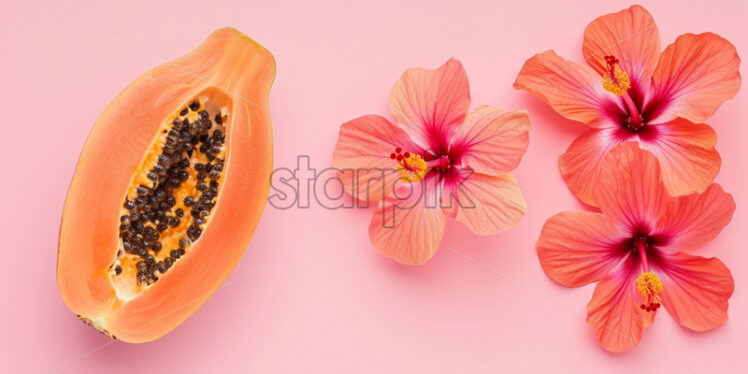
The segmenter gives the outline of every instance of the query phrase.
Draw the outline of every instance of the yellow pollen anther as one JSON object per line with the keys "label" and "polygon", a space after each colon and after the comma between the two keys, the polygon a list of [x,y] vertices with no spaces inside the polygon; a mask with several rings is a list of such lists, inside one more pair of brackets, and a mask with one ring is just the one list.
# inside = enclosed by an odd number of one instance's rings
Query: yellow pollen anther
{"label": "yellow pollen anther", "polygon": [[401,180],[408,182],[418,182],[425,177],[427,169],[426,161],[420,155],[413,153],[406,153],[407,157],[403,156],[397,165],[397,169],[400,174]]}
{"label": "yellow pollen anther", "polygon": [[637,291],[641,294],[645,301],[654,300],[659,302],[659,294],[663,291],[663,286],[660,280],[654,273],[650,272],[645,272],[636,279],[636,283]]}
{"label": "yellow pollen anther", "polygon": [[615,76],[611,77],[610,73],[605,73],[603,77],[603,88],[608,91],[620,96],[627,92],[631,84],[630,79],[627,73],[617,68],[615,70]]}
{"label": "yellow pollen anther", "polygon": [[607,65],[607,71],[603,76],[603,88],[608,91],[613,93],[616,95],[621,96],[627,92],[630,87],[631,83],[629,75],[619,67],[619,60],[612,55],[604,57]]}

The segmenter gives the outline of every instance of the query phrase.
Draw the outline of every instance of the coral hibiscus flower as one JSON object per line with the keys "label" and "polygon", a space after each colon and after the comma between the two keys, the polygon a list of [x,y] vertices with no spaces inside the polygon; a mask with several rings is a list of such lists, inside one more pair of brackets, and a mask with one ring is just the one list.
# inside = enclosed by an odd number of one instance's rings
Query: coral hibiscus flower
{"label": "coral hibiscus flower", "polygon": [[661,53],[658,30],[651,16],[643,7],[636,5],[619,12],[599,17],[590,23],[584,32],[583,51],[587,65],[567,61],[551,50],[535,55],[525,63],[514,84],[514,88],[526,90],[545,102],[566,118],[582,122],[591,127],[574,141],[559,159],[561,173],[572,192],[585,203],[594,205],[594,183],[605,155],[617,144],[636,140],[641,147],[653,153],[659,161],[665,186],[671,194],[678,195],[703,191],[713,181],[719,170],[721,160],[715,148],[716,139],[714,131],[703,122],[714,113],[723,102],[734,97],[740,88],[739,58],[733,45],[719,36],[711,33],[681,35]]}
{"label": "coral hibiscus flower", "polygon": [[508,111],[484,105],[468,114],[470,99],[467,76],[459,61],[452,59],[436,70],[413,68],[406,71],[393,87],[390,104],[395,124],[378,115],[367,115],[342,124],[333,157],[333,166],[338,169],[345,191],[364,202],[379,202],[369,227],[370,240],[382,254],[404,264],[421,264],[431,258],[438,249],[444,233],[446,217],[450,216],[479,234],[492,234],[514,227],[524,214],[526,206],[517,181],[510,172],[517,166],[528,145],[529,119],[525,111]]}
{"label": "coral hibiscus flower", "polygon": [[631,348],[640,341],[643,329],[651,325],[661,305],[682,325],[698,332],[720,326],[727,318],[728,300],[735,287],[730,272],[720,260],[687,254],[712,240],[731,220],[735,208],[734,199],[717,184],[708,185],[704,193],[673,197],[665,190],[660,163],[652,154],[639,148],[633,141],[618,146],[608,154],[602,164],[596,198],[603,213],[577,211],[560,213],[550,218],[544,225],[537,244],[538,255],[543,269],[556,282],[569,287],[577,287],[593,282],[598,282],[587,308],[587,322],[605,349],[618,352]]}

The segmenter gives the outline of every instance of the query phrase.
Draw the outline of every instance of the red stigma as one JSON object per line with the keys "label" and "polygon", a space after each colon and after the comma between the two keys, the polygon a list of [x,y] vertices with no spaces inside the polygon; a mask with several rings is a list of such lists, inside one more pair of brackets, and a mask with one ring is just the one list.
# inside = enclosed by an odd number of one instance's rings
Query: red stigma
{"label": "red stigma", "polygon": [[410,153],[409,152],[405,152],[404,155],[405,158],[409,158],[410,157]]}
{"label": "red stigma", "polygon": [[397,147],[395,150],[396,153],[400,153],[402,151],[401,147]]}
{"label": "red stigma", "polygon": [[396,154],[395,153],[391,153],[390,156],[391,159],[395,159],[396,158]]}
{"label": "red stigma", "polygon": [[615,80],[615,65],[620,63],[619,62],[619,58],[618,60],[614,55],[605,55],[604,58],[606,62],[611,78]]}
{"label": "red stigma", "polygon": [[397,160],[398,161],[402,161],[403,157],[403,156],[399,154],[396,156]]}
{"label": "red stigma", "polygon": [[656,312],[662,304],[658,303],[651,302],[647,305],[643,304],[640,304],[640,308],[646,311],[647,312]]}

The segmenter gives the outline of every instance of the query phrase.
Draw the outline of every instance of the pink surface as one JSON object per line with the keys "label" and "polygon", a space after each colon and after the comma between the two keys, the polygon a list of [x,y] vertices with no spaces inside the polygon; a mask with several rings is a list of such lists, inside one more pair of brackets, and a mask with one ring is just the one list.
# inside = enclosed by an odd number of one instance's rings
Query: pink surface
{"label": "pink surface", "polygon": [[[717,132],[723,163],[717,182],[734,195],[738,207],[732,223],[699,254],[720,257],[732,271],[736,285],[726,325],[708,333],[694,333],[678,326],[665,312],[660,314],[637,348],[619,355],[604,352],[584,322],[584,310],[593,286],[567,290],[548,279],[539,266],[534,245],[544,220],[557,211],[581,208],[559,177],[556,158],[584,128],[564,119],[527,94],[510,87],[523,62],[534,53],[553,48],[564,57],[581,59],[582,30],[592,18],[630,6],[624,1],[576,1],[550,5],[545,1],[480,2],[426,1],[403,4],[391,0],[352,5],[346,0],[313,5],[282,1],[235,4],[188,1],[153,2],[139,1],[117,6],[91,1],[42,1],[7,3],[0,14],[0,75],[4,133],[0,138],[1,167],[0,236],[3,269],[0,273],[0,372],[116,373],[151,372],[341,371],[350,372],[416,371],[433,372],[736,372],[748,371],[745,347],[748,330],[748,256],[744,238],[748,220],[748,177],[746,173],[748,126],[748,92],[745,88],[708,121]],[[269,205],[249,248],[228,281],[196,314],[169,335],[143,346],[111,341],[79,322],[59,298],[55,275],[57,235],[64,197],[80,150],[92,125],[107,103],[138,74],[195,48],[212,30],[230,24],[251,36],[275,53],[279,72],[270,98],[274,122],[276,167],[295,168],[297,155],[309,154],[313,168],[328,168],[340,123],[366,113],[388,113],[389,89],[407,66],[437,67],[452,55],[462,61],[470,79],[473,107],[487,103],[511,109],[529,108],[533,127],[528,152],[516,173],[528,202],[528,214],[514,230],[495,236],[479,237],[451,221],[439,253],[423,267],[405,267],[380,256],[370,244],[367,231],[371,210],[326,210],[313,203],[311,208],[278,210]],[[664,46],[681,33],[713,31],[732,41],[745,58],[748,40],[745,23],[748,5],[740,1],[651,1],[644,4],[656,18]]]}

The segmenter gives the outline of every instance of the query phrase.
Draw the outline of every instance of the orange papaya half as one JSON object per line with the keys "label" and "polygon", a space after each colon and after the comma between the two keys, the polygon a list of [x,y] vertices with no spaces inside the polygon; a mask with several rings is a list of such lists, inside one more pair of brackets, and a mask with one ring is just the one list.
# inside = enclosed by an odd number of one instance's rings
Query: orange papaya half
{"label": "orange papaya half", "polygon": [[111,337],[128,342],[146,342],[160,337],[172,330],[198,309],[222,283],[238,262],[258,223],[267,199],[272,163],[272,134],[268,103],[270,89],[275,76],[275,62],[270,52],[235,29],[225,28],[214,32],[195,51],[155,68],[139,77],[112,101],[97,120],[82,150],[65,202],[59,236],[57,275],[59,290],[67,306],[85,322]]}

